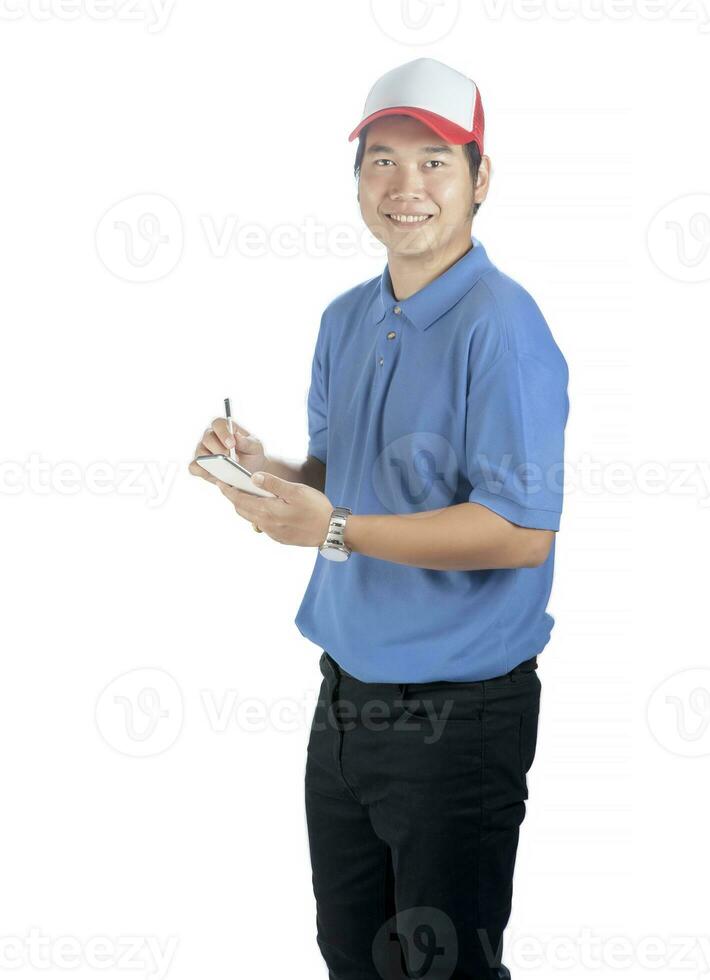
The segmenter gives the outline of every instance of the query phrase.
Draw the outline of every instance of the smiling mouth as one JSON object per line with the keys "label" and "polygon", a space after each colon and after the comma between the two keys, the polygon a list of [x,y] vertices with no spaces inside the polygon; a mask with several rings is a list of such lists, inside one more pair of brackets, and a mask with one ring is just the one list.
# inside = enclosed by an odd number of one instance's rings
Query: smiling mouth
{"label": "smiling mouth", "polygon": [[417,220],[399,220],[388,213],[386,217],[389,223],[390,223],[397,227],[408,229],[420,227],[426,225],[434,216],[430,215],[423,219],[417,215]]}

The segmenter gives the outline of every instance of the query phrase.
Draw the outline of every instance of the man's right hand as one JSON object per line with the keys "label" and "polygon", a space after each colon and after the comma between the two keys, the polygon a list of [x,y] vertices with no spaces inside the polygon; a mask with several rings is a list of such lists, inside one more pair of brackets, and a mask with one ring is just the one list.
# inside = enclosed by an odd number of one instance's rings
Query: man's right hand
{"label": "man's right hand", "polygon": [[215,484],[219,481],[193,460],[195,456],[211,454],[223,454],[229,456],[230,447],[235,446],[237,461],[251,472],[266,469],[267,459],[262,442],[243,427],[232,421],[236,442],[230,435],[226,418],[216,418],[204,433],[193,454],[193,458],[188,467],[190,473]]}

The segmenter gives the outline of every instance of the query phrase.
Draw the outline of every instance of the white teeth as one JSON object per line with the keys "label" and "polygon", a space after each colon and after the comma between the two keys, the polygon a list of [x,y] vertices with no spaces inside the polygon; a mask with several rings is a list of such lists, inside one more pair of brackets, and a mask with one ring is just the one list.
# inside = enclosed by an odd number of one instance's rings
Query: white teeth
{"label": "white teeth", "polygon": [[427,219],[430,216],[424,215],[417,216],[411,215],[402,215],[390,214],[389,217],[397,221],[405,223],[410,223],[421,222]]}

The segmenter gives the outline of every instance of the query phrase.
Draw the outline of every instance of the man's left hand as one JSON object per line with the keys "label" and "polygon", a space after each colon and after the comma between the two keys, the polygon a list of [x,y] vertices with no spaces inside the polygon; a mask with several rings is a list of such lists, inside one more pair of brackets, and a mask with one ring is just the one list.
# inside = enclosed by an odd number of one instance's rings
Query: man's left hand
{"label": "man's left hand", "polygon": [[[285,481],[271,474],[260,472],[252,474],[252,483],[276,495],[277,499],[262,497],[247,493],[218,480],[217,485],[225,497],[229,499],[240,516],[257,526],[270,537],[279,543],[301,546],[320,546],[326,538],[333,506],[325,494],[306,484]],[[263,476],[263,482],[253,479],[259,475]]]}

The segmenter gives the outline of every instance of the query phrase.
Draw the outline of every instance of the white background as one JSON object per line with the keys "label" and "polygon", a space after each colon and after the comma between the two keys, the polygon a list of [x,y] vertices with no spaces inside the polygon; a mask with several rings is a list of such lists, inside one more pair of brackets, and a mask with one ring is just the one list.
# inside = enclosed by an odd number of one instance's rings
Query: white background
{"label": "white background", "polygon": [[[706,838],[710,705],[707,629],[707,305],[710,274],[710,193],[705,123],[710,10],[701,2],[405,2],[231,4],[209,0],[157,8],[140,1],[0,0],[2,356],[0,362],[3,648],[0,690],[0,938],[11,976],[222,978],[326,977],[318,949],[303,803],[305,747],[320,680],[317,650],[292,623],[315,559],[311,549],[287,548],[253,532],[216,488],[188,476],[187,465],[199,436],[230,394],[235,418],[263,438],[267,451],[299,460],[306,453],[306,397],[319,314],[335,295],[383,270],[387,256],[361,222],[352,170],[356,144],[347,142],[373,80],[396,65],[426,54],[476,79],[484,99],[493,186],[472,228],[494,262],[534,294],[570,367],[570,416],[566,434],[567,488],[549,610],[557,622],[540,662],[542,712],[505,957],[515,976],[696,976],[709,965]],[[249,226],[262,230],[264,254],[253,254],[239,234]],[[106,939],[105,968],[89,965],[91,936]],[[157,971],[146,943],[160,944],[169,963]],[[144,213],[156,215],[162,240],[149,245],[155,226],[137,225]],[[66,936],[75,944],[76,970],[61,961]],[[250,698],[267,718],[249,723],[243,711]],[[319,245],[305,235],[307,220],[320,230]]]}

